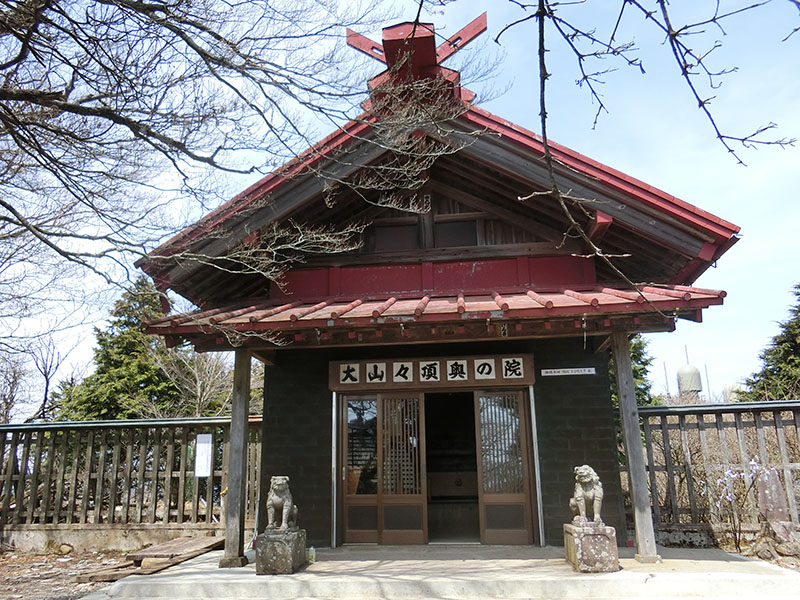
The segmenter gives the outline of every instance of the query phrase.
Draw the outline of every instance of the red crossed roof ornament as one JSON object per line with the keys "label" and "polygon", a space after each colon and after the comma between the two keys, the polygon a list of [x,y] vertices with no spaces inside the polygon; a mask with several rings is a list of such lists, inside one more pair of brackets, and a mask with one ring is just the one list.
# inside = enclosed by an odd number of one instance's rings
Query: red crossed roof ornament
{"label": "red crossed roof ornament", "polygon": [[459,73],[440,65],[447,59],[486,30],[488,25],[485,12],[437,47],[436,42],[434,24],[407,22],[394,25],[383,29],[382,36],[383,43],[378,43],[348,28],[346,32],[348,45],[387,65],[387,70],[367,82],[371,90],[390,80],[402,82],[417,79],[440,77],[451,83],[454,96],[458,99],[469,101],[475,96],[471,91],[461,89]]}

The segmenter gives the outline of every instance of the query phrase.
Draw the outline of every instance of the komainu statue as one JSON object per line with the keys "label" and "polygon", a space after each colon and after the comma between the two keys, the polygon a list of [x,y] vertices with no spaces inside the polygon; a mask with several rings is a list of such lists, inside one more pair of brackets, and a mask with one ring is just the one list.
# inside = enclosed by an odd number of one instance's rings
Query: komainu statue
{"label": "komainu statue", "polygon": [[267,501],[268,528],[284,530],[291,529],[296,529],[297,515],[298,511],[297,506],[293,504],[292,495],[289,488],[289,476],[272,476]]}
{"label": "komainu statue", "polygon": [[573,524],[578,525],[588,524],[587,513],[587,506],[591,503],[594,524],[603,526],[603,522],[600,515],[603,495],[603,488],[598,476],[592,467],[588,465],[574,467],[575,479],[575,488],[573,497],[569,500],[569,505],[574,515]]}

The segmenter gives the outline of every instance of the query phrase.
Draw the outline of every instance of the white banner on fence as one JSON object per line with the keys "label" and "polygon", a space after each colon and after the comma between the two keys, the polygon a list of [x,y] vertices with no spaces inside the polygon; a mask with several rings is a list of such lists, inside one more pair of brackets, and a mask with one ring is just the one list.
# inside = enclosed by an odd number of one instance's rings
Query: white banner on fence
{"label": "white banner on fence", "polygon": [[194,471],[195,477],[210,477],[212,470],[212,434],[197,434],[196,438],[195,453],[195,467]]}

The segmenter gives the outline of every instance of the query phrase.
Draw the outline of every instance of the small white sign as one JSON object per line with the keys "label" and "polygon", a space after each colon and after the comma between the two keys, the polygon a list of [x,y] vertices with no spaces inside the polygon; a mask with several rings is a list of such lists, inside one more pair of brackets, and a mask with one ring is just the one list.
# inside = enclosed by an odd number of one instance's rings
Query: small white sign
{"label": "small white sign", "polygon": [[387,376],[386,363],[366,363],[366,381],[369,383],[387,383]]}
{"label": "small white sign", "polygon": [[549,369],[541,369],[541,376],[563,376],[586,375],[595,375],[596,371],[594,367],[589,367],[587,368],[571,368]]}
{"label": "small white sign", "polygon": [[197,434],[195,448],[195,464],[194,471],[195,477],[210,477],[212,473],[212,434]]}
{"label": "small white sign", "polygon": [[436,382],[440,381],[440,365],[438,361],[419,362],[419,377],[421,382]]}
{"label": "small white sign", "polygon": [[467,360],[452,360],[450,361],[446,361],[447,371],[447,381],[466,381],[468,377],[467,368]]}
{"label": "small white sign", "polygon": [[501,360],[502,366],[502,376],[507,379],[515,379],[524,377],[524,372],[523,361],[521,357],[513,357],[511,358],[504,358]]}

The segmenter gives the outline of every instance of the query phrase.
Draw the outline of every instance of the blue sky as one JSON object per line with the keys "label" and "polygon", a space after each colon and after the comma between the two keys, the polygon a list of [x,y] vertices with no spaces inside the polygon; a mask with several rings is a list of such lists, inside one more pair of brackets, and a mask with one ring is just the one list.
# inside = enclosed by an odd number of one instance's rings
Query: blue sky
{"label": "blue sky", "polygon": [[[676,332],[650,335],[649,351],[655,359],[651,373],[655,392],[676,391],[676,372],[685,362],[685,352],[702,373],[705,387],[707,370],[712,394],[719,395],[725,386],[737,383],[760,367],[759,353],[779,329],[793,302],[792,287],[800,281],[800,267],[795,256],[800,218],[800,145],[786,149],[767,147],[739,152],[747,167],[738,165],[720,144],[690,94],[662,38],[644,27],[637,14],[622,31],[637,41],[647,74],[626,68],[606,76],[601,93],[610,113],[602,115],[596,129],[591,128],[596,108],[586,92],[573,84],[578,74],[564,44],[551,37],[547,59],[552,76],[548,87],[549,136],[554,140],[631,175],[742,227],[741,240],[698,280],[695,285],[728,291],[724,306],[706,309],[702,325],[679,320]],[[725,22],[725,33],[712,26],[709,39],[723,41],[723,47],[714,52],[714,66],[739,68],[726,77],[711,106],[721,128],[732,133],[748,133],[763,123],[778,123],[777,136],[800,138],[800,78],[796,77],[800,56],[800,32],[785,42],[781,41],[800,21],[797,11],[789,2],[773,2],[767,6]],[[501,27],[523,14],[511,2],[460,0],[427,17],[446,38],[487,9],[489,30],[468,48],[502,58],[494,80],[471,88],[481,94],[508,87],[504,94],[481,105],[492,112],[538,133],[538,78],[534,22],[503,34],[499,46],[492,41]],[[606,0],[573,7],[602,34],[615,19],[617,3]],[[416,1],[397,2],[403,20],[414,18]],[[697,10],[714,2],[689,3]],[[380,31],[363,33],[380,40]],[[447,65],[458,69],[456,56]],[[726,7],[744,3],[725,2]]]}

